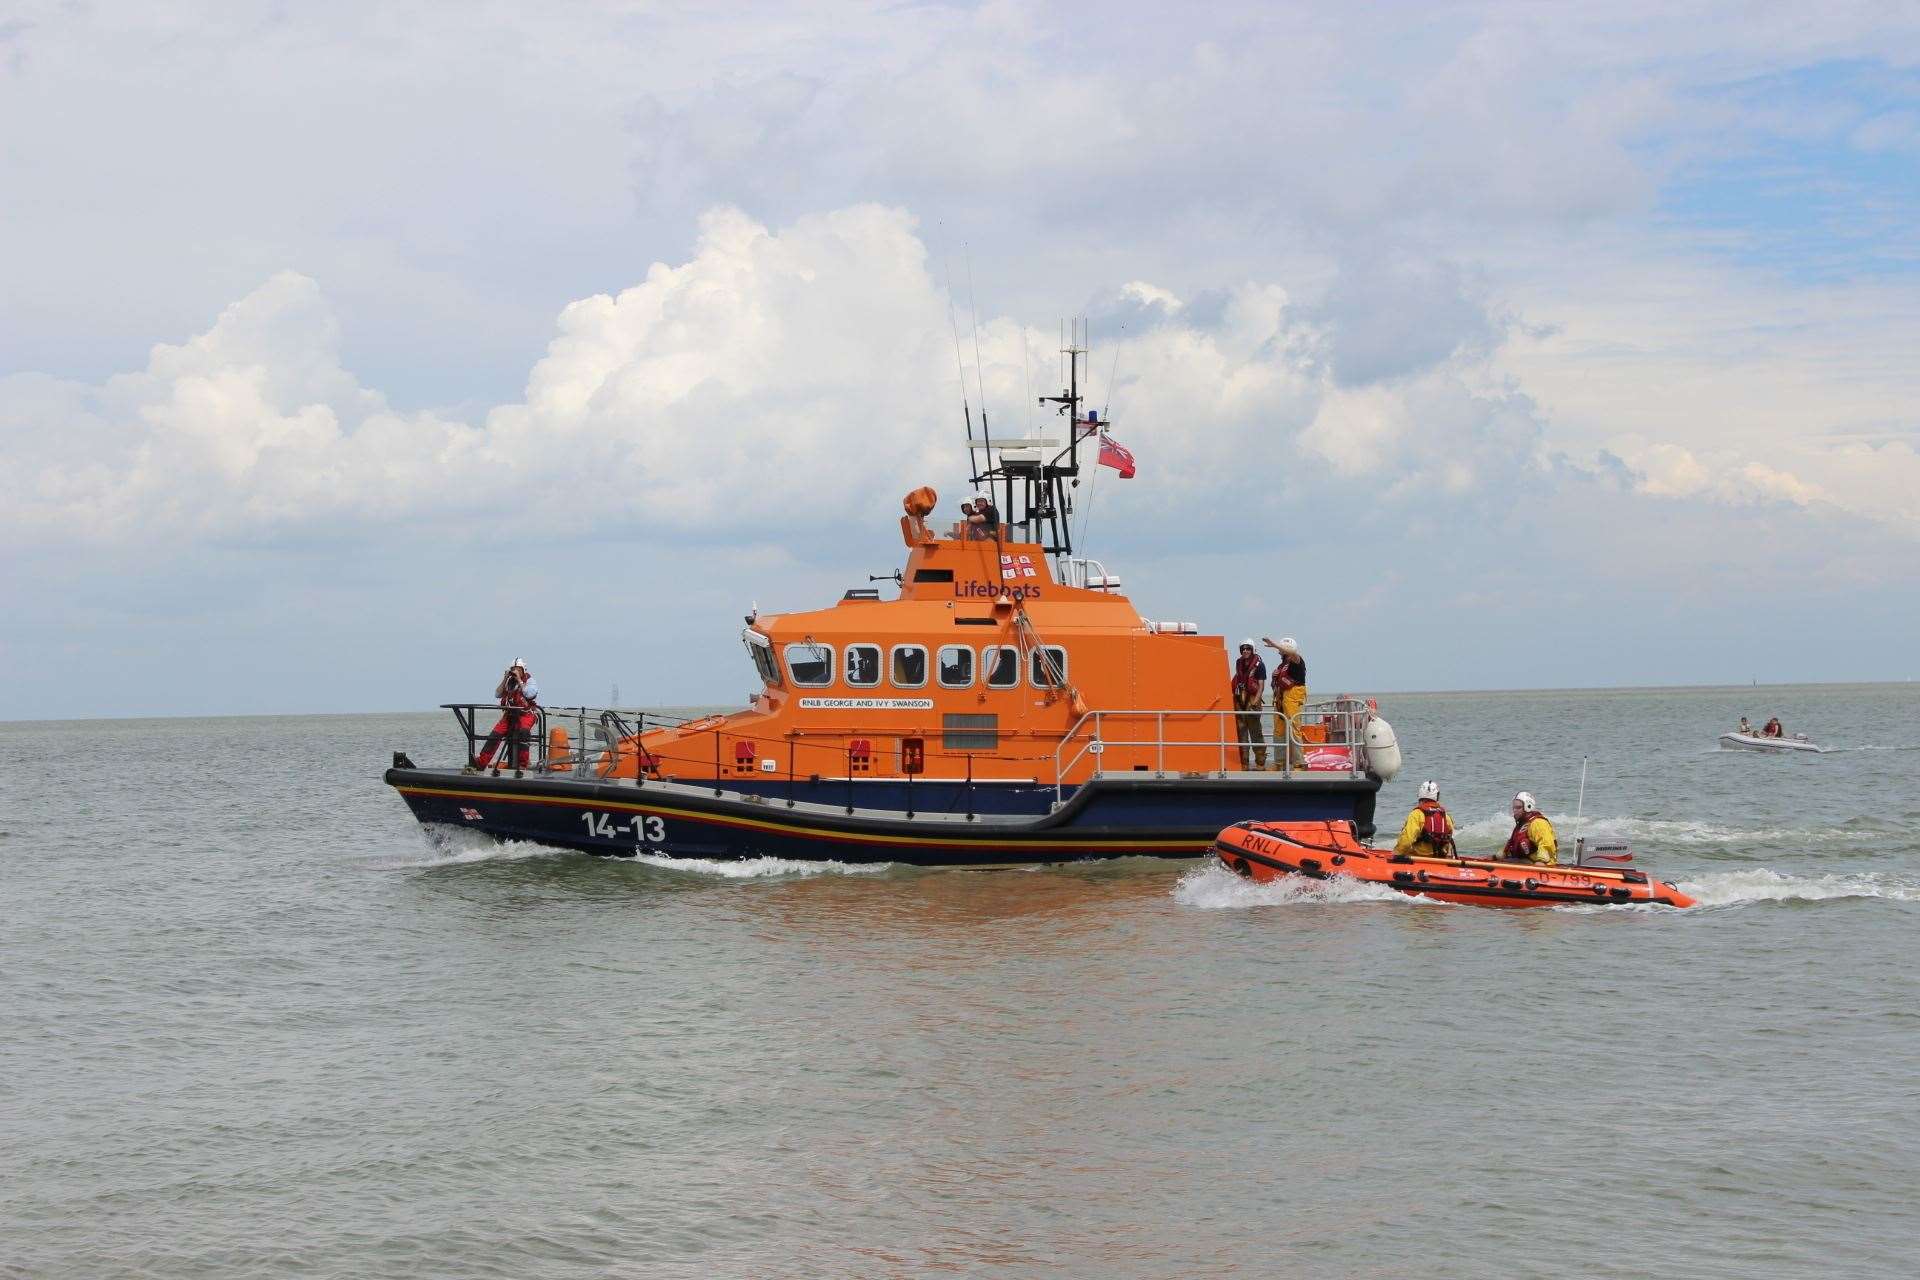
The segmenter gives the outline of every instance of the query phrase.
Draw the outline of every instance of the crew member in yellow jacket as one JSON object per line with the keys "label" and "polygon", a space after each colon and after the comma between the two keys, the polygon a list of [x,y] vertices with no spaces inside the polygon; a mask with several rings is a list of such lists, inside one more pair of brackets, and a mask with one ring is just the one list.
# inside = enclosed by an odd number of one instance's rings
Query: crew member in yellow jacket
{"label": "crew member in yellow jacket", "polygon": [[1305,661],[1292,637],[1282,637],[1278,642],[1263,636],[1263,642],[1280,653],[1273,670],[1272,683],[1276,716],[1274,730],[1276,767],[1281,767],[1279,744],[1284,739],[1289,741],[1287,760],[1289,768],[1305,768],[1305,758],[1299,744],[1299,718],[1307,696],[1307,678]]}
{"label": "crew member in yellow jacket", "polygon": [[1410,811],[1394,849],[1394,853],[1425,857],[1457,857],[1453,836],[1454,828],[1450,816],[1439,800],[1439,783],[1430,779],[1420,786],[1416,806]]}
{"label": "crew member in yellow jacket", "polygon": [[1557,839],[1551,823],[1538,809],[1535,799],[1530,793],[1523,791],[1516,794],[1510,809],[1516,825],[1502,853],[1503,858],[1545,865],[1557,865]]}

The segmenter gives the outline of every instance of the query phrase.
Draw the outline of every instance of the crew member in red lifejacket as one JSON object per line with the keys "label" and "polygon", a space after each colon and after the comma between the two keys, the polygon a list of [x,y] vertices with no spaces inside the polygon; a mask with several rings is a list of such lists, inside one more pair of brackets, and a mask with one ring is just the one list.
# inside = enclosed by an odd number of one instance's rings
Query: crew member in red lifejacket
{"label": "crew member in red lifejacket", "polygon": [[516,659],[503,675],[495,690],[495,696],[504,712],[491,730],[481,753],[468,768],[468,772],[488,769],[502,742],[511,733],[515,739],[512,751],[516,768],[524,769],[528,762],[530,733],[537,723],[537,684],[527,670],[524,659]]}
{"label": "crew member in red lifejacket", "polygon": [[1784,734],[1784,729],[1778,717],[1772,717],[1762,729],[1762,736],[1773,738],[1782,738]]}
{"label": "crew member in red lifejacket", "polygon": [[1240,758],[1243,770],[1264,769],[1266,760],[1265,739],[1261,723],[1261,711],[1267,675],[1266,667],[1250,638],[1241,642],[1231,685]]}
{"label": "crew member in red lifejacket", "polygon": [[1530,793],[1523,791],[1516,794],[1512,802],[1511,810],[1515,825],[1502,853],[1502,858],[1545,865],[1557,865],[1557,838],[1550,822],[1538,809],[1535,799]]}
{"label": "crew member in red lifejacket", "polygon": [[1454,826],[1447,810],[1440,804],[1438,781],[1428,780],[1420,786],[1416,806],[1410,811],[1394,849],[1395,853],[1426,857],[1458,857],[1454,842]]}

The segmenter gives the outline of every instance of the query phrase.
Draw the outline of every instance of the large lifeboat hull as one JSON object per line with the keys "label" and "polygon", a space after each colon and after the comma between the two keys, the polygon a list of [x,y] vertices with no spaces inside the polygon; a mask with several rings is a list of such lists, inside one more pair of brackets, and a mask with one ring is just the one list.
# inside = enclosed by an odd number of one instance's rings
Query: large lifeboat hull
{"label": "large lifeboat hull", "polygon": [[1321,880],[1343,877],[1377,884],[1396,891],[1454,903],[1512,908],[1549,906],[1656,904],[1682,908],[1694,906],[1696,901],[1673,885],[1634,869],[1546,866],[1495,860],[1436,858],[1398,855],[1362,844],[1349,824],[1338,822],[1242,822],[1220,831],[1214,853],[1227,868],[1262,884],[1290,874]]}

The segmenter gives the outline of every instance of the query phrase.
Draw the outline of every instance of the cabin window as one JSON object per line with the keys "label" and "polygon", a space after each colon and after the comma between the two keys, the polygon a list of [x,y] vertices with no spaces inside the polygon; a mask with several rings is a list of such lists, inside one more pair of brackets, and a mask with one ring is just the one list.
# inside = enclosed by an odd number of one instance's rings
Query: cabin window
{"label": "cabin window", "polygon": [[1030,655],[1029,680],[1033,687],[1042,689],[1059,688],[1067,683],[1067,657],[1065,649],[1059,646],[1046,645],[1034,649]]}
{"label": "cabin window", "polygon": [[998,746],[997,714],[948,713],[943,716],[943,729],[942,748],[947,751],[996,751]]}
{"label": "cabin window", "polygon": [[872,687],[878,685],[881,679],[881,654],[878,646],[869,644],[854,644],[846,647],[846,683],[853,687]]}
{"label": "cabin window", "polygon": [[[757,672],[764,683],[770,687],[778,687],[781,683],[778,661],[772,651],[771,645],[763,639],[749,638],[745,644]],[[750,637],[757,633],[748,632]]]}
{"label": "cabin window", "polygon": [[892,648],[891,682],[895,687],[908,688],[922,688],[927,682],[927,652],[924,647],[916,645],[903,645]]}
{"label": "cabin window", "polygon": [[787,644],[784,651],[787,670],[794,684],[803,687],[823,687],[833,683],[834,653],[830,647],[813,642]]}
{"label": "cabin window", "polygon": [[988,688],[1012,688],[1019,684],[1020,660],[1017,648],[1010,646],[989,646],[982,652],[982,664]]}
{"label": "cabin window", "polygon": [[974,681],[974,652],[970,647],[958,645],[947,645],[940,648],[938,655],[940,685],[947,688],[962,689],[971,687]]}

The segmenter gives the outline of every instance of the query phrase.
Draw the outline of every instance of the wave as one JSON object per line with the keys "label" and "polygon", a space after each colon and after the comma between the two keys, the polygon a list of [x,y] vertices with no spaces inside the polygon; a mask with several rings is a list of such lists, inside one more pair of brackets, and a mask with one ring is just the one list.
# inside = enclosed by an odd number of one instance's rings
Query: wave
{"label": "wave", "polygon": [[1262,885],[1230,871],[1210,857],[1207,862],[1182,874],[1171,894],[1180,905],[1206,909],[1242,909],[1254,907],[1389,902],[1405,905],[1446,906],[1427,898],[1414,898],[1385,887],[1340,876],[1324,881],[1289,875]]}
{"label": "wave", "polygon": [[[1275,906],[1318,906],[1358,903],[1396,902],[1404,905],[1447,906],[1433,899],[1406,895],[1386,887],[1341,877],[1323,881],[1288,875],[1266,884],[1253,882],[1212,861],[1183,874],[1171,894],[1180,905],[1204,909],[1240,909]],[[1675,882],[1703,908],[1728,908],[1765,903],[1870,898],[1901,902],[1920,902],[1920,884],[1883,874],[1869,873],[1795,876],[1762,868],[1704,875]],[[1670,912],[1670,908],[1648,904],[1631,905],[1567,904],[1549,910],[1578,914],[1610,914],[1625,911]]]}
{"label": "wave", "polygon": [[640,855],[621,861],[642,864],[665,871],[726,879],[753,879],[775,877],[807,877],[821,875],[868,875],[881,874],[895,869],[895,863],[856,864],[828,861],[794,860],[768,856],[739,860],[718,860],[650,855]]}
{"label": "wave", "polygon": [[478,832],[423,824],[422,832],[434,852],[427,857],[405,856],[375,860],[374,864],[378,869],[393,870],[423,869],[493,862],[509,862],[571,856],[570,851],[551,846],[519,840],[497,840]]}
{"label": "wave", "polygon": [[1781,901],[1818,901],[1852,898],[1875,898],[1896,901],[1920,901],[1920,884],[1877,873],[1832,874],[1813,876],[1788,875],[1763,868],[1703,875],[1694,879],[1675,882],[1704,907],[1722,907]]}
{"label": "wave", "polygon": [[[1739,845],[1757,842],[1834,843],[1866,843],[1885,838],[1890,828],[1873,818],[1856,818],[1834,827],[1816,828],[1758,827],[1746,828],[1700,821],[1604,816],[1575,817],[1563,814],[1548,814],[1560,838],[1563,856],[1570,855],[1575,837],[1621,838],[1652,849],[1664,845]],[[1456,834],[1465,841],[1496,844],[1504,841],[1514,825],[1509,815],[1501,812],[1489,818],[1460,824]]]}

